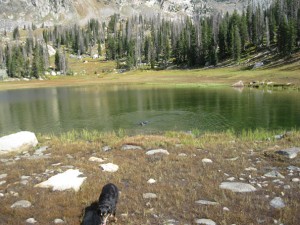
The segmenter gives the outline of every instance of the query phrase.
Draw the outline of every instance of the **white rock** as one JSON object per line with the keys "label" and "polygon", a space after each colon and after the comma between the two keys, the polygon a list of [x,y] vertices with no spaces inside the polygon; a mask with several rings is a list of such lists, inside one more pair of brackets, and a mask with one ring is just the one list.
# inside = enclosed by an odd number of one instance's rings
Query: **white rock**
{"label": "white rock", "polygon": [[31,202],[30,202],[26,200],[22,200],[15,202],[12,206],[11,204],[11,208],[28,208],[32,205]]}
{"label": "white rock", "polygon": [[235,82],[237,83],[232,84],[232,87],[244,87],[244,85],[243,81],[239,80],[241,81]]}
{"label": "white rock", "polygon": [[247,171],[257,171],[257,169],[253,167],[249,167],[244,169]]}
{"label": "white rock", "polygon": [[195,222],[197,224],[212,225],[216,225],[216,224],[213,220],[209,219],[196,219]]}
{"label": "white rock", "polygon": [[153,199],[157,198],[157,195],[153,193],[144,193],[143,196],[144,199]]}
{"label": "white rock", "polygon": [[228,207],[223,207],[223,211],[230,211]]}
{"label": "white rock", "polygon": [[263,175],[266,177],[273,178],[286,178],[277,171],[272,171],[270,172],[269,172]]}
{"label": "white rock", "polygon": [[91,157],[90,156],[89,161],[101,163],[105,161],[105,159],[95,157]]}
{"label": "white rock", "polygon": [[111,163],[106,163],[108,164],[101,164],[100,167],[101,167],[103,171],[108,172],[116,172],[119,168],[119,166],[115,164]]}
{"label": "white rock", "polygon": [[33,224],[38,222],[33,218],[28,218],[26,221],[26,223]]}
{"label": "white rock", "polygon": [[205,158],[201,160],[203,161],[201,162],[206,163],[212,163],[213,161],[211,159]]}
{"label": "white rock", "polygon": [[183,153],[178,154],[179,157],[187,157],[187,154]]}
{"label": "white rock", "polygon": [[130,150],[143,150],[142,147],[134,145],[123,145],[121,148],[121,150],[125,150],[123,151]]}
{"label": "white rock", "polygon": [[236,179],[234,177],[230,177],[225,180],[231,181],[234,181]]}
{"label": "white rock", "polygon": [[80,188],[80,187],[86,178],[87,177],[78,177],[83,174],[79,170],[69,169],[69,170],[51,177],[46,181],[43,182],[36,185],[35,186],[35,187],[48,188],[52,188],[54,192],[55,191],[63,191],[69,189],[73,189],[77,192]]}
{"label": "white rock", "polygon": [[292,182],[300,182],[300,179],[298,178],[294,178],[293,177]]}
{"label": "white rock", "polygon": [[102,149],[102,151],[107,152],[111,150],[111,147],[109,146],[103,146]]}
{"label": "white rock", "polygon": [[0,153],[5,153],[15,151],[23,150],[28,148],[35,147],[38,143],[38,141],[35,134],[31,132],[27,131],[22,131],[17,133],[1,137],[0,140]]}
{"label": "white rock", "polygon": [[251,185],[246,183],[236,182],[224,182],[219,186],[221,189],[225,189],[230,190],[234,192],[251,192],[256,191],[256,188]]}
{"label": "white rock", "polygon": [[170,155],[169,154],[169,152],[167,150],[163,149],[153,149],[155,150],[150,150],[146,152],[147,155],[162,154]]}
{"label": "white rock", "polygon": [[61,219],[58,218],[54,220],[55,225],[56,224],[59,224],[66,223]]}
{"label": "white rock", "polygon": [[207,205],[217,205],[220,203],[213,201],[203,200],[199,200],[195,202],[196,204]]}
{"label": "white rock", "polygon": [[0,186],[6,183],[6,181],[0,181]]}
{"label": "white rock", "polygon": [[156,180],[151,178],[147,181],[148,184],[152,184],[156,183]]}
{"label": "white rock", "polygon": [[0,179],[3,179],[7,177],[7,174],[0,174]]}
{"label": "white rock", "polygon": [[275,208],[278,209],[284,208],[285,206],[285,204],[283,200],[281,199],[283,198],[277,197],[273,198],[270,202],[270,205]]}

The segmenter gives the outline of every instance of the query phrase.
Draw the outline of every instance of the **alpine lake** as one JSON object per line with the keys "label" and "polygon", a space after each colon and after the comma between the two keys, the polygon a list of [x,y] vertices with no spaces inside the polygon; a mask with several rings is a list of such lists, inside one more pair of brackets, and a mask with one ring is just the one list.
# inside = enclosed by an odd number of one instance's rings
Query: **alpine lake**
{"label": "alpine lake", "polygon": [[295,90],[267,90],[246,88],[242,89],[236,89],[229,87],[194,87],[151,85],[90,85],[86,86],[40,88],[15,90],[0,90],[0,136],[24,130],[45,134],[58,134],[72,130],[79,130],[86,129],[106,132],[124,130],[130,134],[149,133],[156,133],[171,130],[189,132],[194,130],[205,131],[222,131],[230,129],[236,131],[259,129],[273,130],[280,129],[284,130],[299,129],[300,125],[300,92]]}

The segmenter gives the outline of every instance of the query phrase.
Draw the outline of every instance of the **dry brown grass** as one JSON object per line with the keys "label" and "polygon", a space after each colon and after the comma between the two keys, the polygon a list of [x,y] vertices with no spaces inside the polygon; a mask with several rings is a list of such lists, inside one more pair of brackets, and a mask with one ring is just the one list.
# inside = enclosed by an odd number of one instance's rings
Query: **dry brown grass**
{"label": "dry brown grass", "polygon": [[[194,224],[195,218],[209,218],[220,224],[258,224],[258,220],[265,220],[260,224],[274,224],[273,218],[287,225],[298,224],[300,220],[299,209],[300,204],[299,183],[291,182],[286,167],[292,165],[300,167],[299,157],[291,161],[268,157],[265,153],[292,146],[300,146],[300,132],[294,131],[286,138],[278,141],[255,138],[251,135],[247,136],[237,136],[231,133],[210,134],[203,134],[196,137],[186,133],[169,132],[164,135],[135,136],[131,137],[125,135],[92,133],[94,135],[82,134],[72,134],[59,137],[53,137],[49,140],[44,137],[40,137],[41,145],[49,145],[50,149],[45,153],[51,153],[51,158],[34,160],[21,159],[12,164],[6,164],[0,161],[0,173],[7,173],[6,184],[0,186],[0,190],[5,196],[1,197],[0,224],[24,224],[27,218],[34,217],[41,224],[51,224],[55,218],[62,218],[69,224],[80,224],[82,213],[85,208],[98,199],[102,186],[109,182],[115,183],[121,191],[119,204],[117,210],[118,224],[138,225],[143,224],[162,224],[169,219],[175,219],[181,224]],[[47,169],[52,170],[54,174],[67,170],[64,166],[71,166],[80,170],[87,178],[80,190],[76,192],[72,191],[54,192],[49,189],[35,188],[34,185],[49,178],[50,174],[42,175]],[[268,186],[260,188],[255,193],[234,193],[220,189],[219,184],[229,178],[224,173],[237,179],[244,178],[246,183],[255,179],[259,182],[268,181]],[[287,177],[282,181],[291,186],[291,190],[284,190],[283,186],[272,182],[273,179],[260,177],[272,166],[278,167],[279,172]],[[137,150],[123,151],[119,150],[123,144],[134,144],[142,146],[144,150],[156,148],[166,148],[171,155],[162,155],[146,156],[145,151]],[[90,156],[105,158],[110,162],[117,164],[121,168],[115,173],[109,173],[101,171],[98,163],[88,161]],[[272,198],[280,195],[287,205],[283,210],[276,210],[270,207],[269,203]],[[16,200],[25,199],[31,201],[33,206],[27,209],[11,209],[10,207]],[[194,203],[199,199],[214,200],[220,203],[216,206],[202,206]],[[142,195],[148,192],[156,193],[159,198],[150,200],[144,199]],[[21,175],[31,175],[28,185],[19,184]],[[213,164],[202,164],[202,158],[212,158]],[[100,149],[105,145],[110,145],[113,149],[106,153]],[[13,159],[17,155],[2,155],[1,159]],[[154,184],[147,184],[148,178],[153,178],[158,182]],[[257,171],[244,171],[249,166],[257,167]],[[228,161],[227,158],[240,157],[235,161]],[[222,207],[228,207],[231,211],[224,211]],[[185,153],[187,157],[177,156],[181,153]],[[20,196],[12,196],[15,191]],[[62,163],[57,167],[56,163]],[[295,173],[296,178],[300,175]]]}

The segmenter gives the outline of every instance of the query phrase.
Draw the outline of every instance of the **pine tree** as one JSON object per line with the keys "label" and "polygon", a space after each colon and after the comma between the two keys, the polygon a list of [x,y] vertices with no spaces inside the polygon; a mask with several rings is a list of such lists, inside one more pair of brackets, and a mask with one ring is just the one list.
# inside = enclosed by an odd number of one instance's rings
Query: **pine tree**
{"label": "pine tree", "polygon": [[289,54],[289,52],[287,40],[289,40],[288,34],[289,36],[289,24],[288,26],[287,18],[284,16],[282,16],[277,32],[277,45],[279,53],[285,56]]}
{"label": "pine tree", "polygon": [[233,58],[235,61],[239,61],[241,57],[241,39],[239,30],[238,26],[234,26],[233,31],[233,47],[232,51],[233,49],[232,55],[233,53]]}
{"label": "pine tree", "polygon": [[19,40],[20,36],[18,25],[13,31],[13,39],[15,40]]}

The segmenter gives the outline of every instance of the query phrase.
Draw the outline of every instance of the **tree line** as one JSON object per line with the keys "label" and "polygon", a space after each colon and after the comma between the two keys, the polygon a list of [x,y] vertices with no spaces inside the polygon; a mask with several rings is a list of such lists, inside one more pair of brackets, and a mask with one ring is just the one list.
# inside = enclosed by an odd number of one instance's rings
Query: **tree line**
{"label": "tree line", "polygon": [[[0,66],[5,63],[9,76],[25,76],[29,74],[38,77],[49,65],[49,57],[47,57],[47,43],[58,49],[55,59],[56,70],[67,71],[66,52],[78,55],[86,54],[91,55],[96,49],[99,56],[103,55],[108,60],[116,60],[118,68],[125,68],[129,69],[144,66],[151,68],[165,68],[169,65],[173,64],[183,67],[200,67],[212,65],[217,65],[220,61],[229,60],[235,62],[239,62],[242,56],[263,49],[275,50],[280,57],[286,57],[299,50],[300,40],[300,2],[296,0],[275,0],[269,5],[260,5],[255,1],[249,0],[247,5],[241,13],[236,12],[223,14],[219,13],[205,18],[196,14],[193,18],[187,17],[176,20],[167,19],[160,15],[149,17],[138,15],[125,19],[116,14],[110,17],[108,22],[100,22],[96,19],[91,19],[86,26],[82,27],[75,24],[71,26],[63,26],[57,25],[50,29],[43,29],[42,36],[39,42],[30,37],[22,44],[0,46]],[[19,32],[14,29],[14,37],[19,38]]]}

